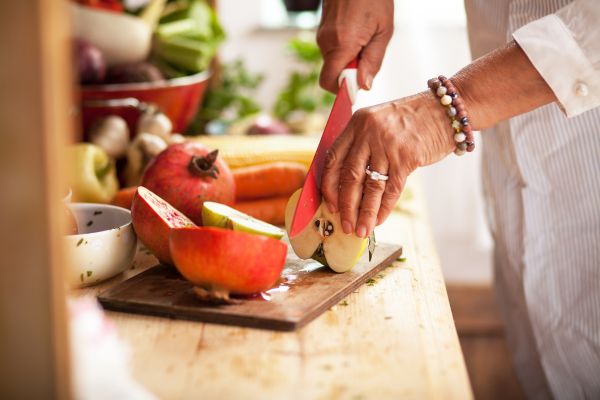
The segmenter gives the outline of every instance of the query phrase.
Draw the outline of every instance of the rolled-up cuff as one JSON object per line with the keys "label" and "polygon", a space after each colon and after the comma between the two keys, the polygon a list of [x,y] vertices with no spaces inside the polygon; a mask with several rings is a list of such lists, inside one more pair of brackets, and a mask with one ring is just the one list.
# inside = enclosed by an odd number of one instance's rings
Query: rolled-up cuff
{"label": "rolled-up cuff", "polygon": [[513,38],[524,51],[534,66],[553,91],[562,109],[568,117],[573,117],[595,107],[600,106],[600,76],[586,56],[569,30],[560,18],[552,14],[527,24],[513,33]]}

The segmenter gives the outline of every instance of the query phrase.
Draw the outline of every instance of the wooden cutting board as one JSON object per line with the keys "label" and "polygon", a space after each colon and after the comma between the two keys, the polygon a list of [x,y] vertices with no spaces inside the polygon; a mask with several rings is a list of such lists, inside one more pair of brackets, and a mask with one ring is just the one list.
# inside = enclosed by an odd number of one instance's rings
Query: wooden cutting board
{"label": "wooden cutting board", "polygon": [[375,253],[369,263],[366,253],[350,272],[339,274],[313,260],[301,260],[289,249],[287,259],[279,285],[265,293],[248,298],[235,298],[237,304],[211,304],[198,299],[192,289],[192,284],[185,280],[173,267],[161,265],[153,267],[101,293],[98,297],[104,308],[116,311],[144,314],[214,323],[283,331],[293,331],[305,325],[336,304],[358,287],[395,261],[402,253],[402,246],[378,243]]}

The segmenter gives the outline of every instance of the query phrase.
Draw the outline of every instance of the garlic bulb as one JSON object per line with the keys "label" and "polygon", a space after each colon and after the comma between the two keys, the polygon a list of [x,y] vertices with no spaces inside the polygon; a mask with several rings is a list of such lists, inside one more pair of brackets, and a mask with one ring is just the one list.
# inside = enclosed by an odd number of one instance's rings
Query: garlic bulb
{"label": "garlic bulb", "polygon": [[122,117],[115,115],[109,115],[111,116],[103,117],[94,123],[89,133],[90,142],[97,145],[103,149],[111,158],[116,159],[125,155],[129,141],[129,130],[126,122]]}
{"label": "garlic bulb", "polygon": [[126,182],[128,186],[133,186],[138,185],[141,179],[144,169],[149,162],[167,147],[166,141],[155,135],[147,133],[140,133],[135,138],[129,147],[127,151]]}
{"label": "garlic bulb", "polygon": [[137,133],[149,133],[160,137],[167,141],[171,134],[173,126],[171,120],[163,113],[152,107],[143,112],[143,113],[138,120],[137,127]]}

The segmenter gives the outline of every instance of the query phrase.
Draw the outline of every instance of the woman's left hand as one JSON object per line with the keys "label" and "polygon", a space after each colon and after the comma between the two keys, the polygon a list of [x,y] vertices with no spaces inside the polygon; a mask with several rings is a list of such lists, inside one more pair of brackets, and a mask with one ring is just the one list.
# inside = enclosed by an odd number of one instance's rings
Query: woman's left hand
{"label": "woman's left hand", "polygon": [[[387,218],[399,198],[408,175],[418,167],[434,163],[455,150],[448,118],[438,100],[432,93],[424,92],[414,96],[359,110],[354,115],[342,134],[337,139],[328,152],[322,179],[321,190],[328,208],[333,212],[340,211],[344,233],[355,233],[361,237],[367,237],[373,229]],[[390,177],[387,181],[370,179],[366,172],[367,168]]]}

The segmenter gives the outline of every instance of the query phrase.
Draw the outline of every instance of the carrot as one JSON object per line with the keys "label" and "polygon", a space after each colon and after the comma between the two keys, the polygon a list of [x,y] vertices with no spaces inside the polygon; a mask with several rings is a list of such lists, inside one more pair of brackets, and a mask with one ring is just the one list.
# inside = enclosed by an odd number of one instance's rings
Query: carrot
{"label": "carrot", "polygon": [[306,175],[306,167],[302,164],[291,162],[274,162],[265,164],[257,165],[236,169],[232,171],[234,177],[236,188],[236,199],[239,201],[251,200],[284,196],[288,197],[295,191],[302,186]]}
{"label": "carrot", "polygon": [[284,225],[285,221],[285,210],[289,196],[279,196],[263,199],[237,202],[234,206],[234,208],[255,218],[274,225]]}
{"label": "carrot", "polygon": [[130,209],[137,189],[137,186],[130,187],[124,188],[118,191],[113,199],[112,198],[111,204],[128,209]]}

